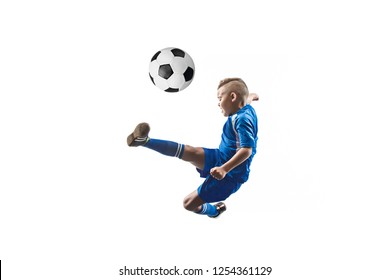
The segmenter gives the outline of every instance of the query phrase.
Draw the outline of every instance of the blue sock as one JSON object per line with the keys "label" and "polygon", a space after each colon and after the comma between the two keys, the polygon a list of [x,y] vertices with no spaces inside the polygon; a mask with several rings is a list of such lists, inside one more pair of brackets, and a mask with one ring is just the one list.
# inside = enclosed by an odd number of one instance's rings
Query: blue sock
{"label": "blue sock", "polygon": [[213,205],[208,203],[204,203],[201,207],[202,207],[200,211],[195,213],[198,213],[196,214],[207,215],[211,217],[216,216],[218,213],[216,207]]}
{"label": "blue sock", "polygon": [[164,155],[173,157],[177,157],[181,159],[184,152],[184,144],[179,144],[175,142],[165,140],[153,139],[149,139],[149,141],[143,146],[158,152]]}

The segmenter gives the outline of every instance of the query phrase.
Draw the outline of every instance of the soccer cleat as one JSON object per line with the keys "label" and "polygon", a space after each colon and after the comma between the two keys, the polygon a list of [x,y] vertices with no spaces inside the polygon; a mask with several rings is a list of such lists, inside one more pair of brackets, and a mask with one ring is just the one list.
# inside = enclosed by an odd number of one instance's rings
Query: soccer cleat
{"label": "soccer cleat", "polygon": [[139,123],[134,130],[127,138],[127,142],[128,146],[134,147],[141,146],[145,144],[149,141],[150,138],[148,136],[150,129],[150,127],[148,123]]}
{"label": "soccer cleat", "polygon": [[215,204],[216,209],[218,213],[218,214],[214,216],[210,216],[208,217],[215,218],[216,218],[221,214],[226,211],[226,206],[223,202],[219,202]]}

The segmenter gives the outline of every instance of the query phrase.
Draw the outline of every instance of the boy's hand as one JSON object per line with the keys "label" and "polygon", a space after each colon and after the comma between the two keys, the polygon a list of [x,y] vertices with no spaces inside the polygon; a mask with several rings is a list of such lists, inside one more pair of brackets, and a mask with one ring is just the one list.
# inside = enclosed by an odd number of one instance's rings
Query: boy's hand
{"label": "boy's hand", "polygon": [[221,167],[215,167],[210,170],[210,172],[211,176],[218,180],[221,180],[226,176],[227,172]]}
{"label": "boy's hand", "polygon": [[259,99],[259,95],[255,93],[249,93],[247,101],[248,104],[251,104],[252,101],[258,101]]}

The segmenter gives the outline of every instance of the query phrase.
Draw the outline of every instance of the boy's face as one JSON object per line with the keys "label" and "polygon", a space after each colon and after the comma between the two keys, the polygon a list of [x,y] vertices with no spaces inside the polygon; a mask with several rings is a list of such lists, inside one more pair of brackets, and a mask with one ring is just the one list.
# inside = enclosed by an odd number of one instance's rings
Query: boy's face
{"label": "boy's face", "polygon": [[226,117],[231,115],[235,113],[236,111],[235,101],[237,98],[236,94],[229,89],[228,85],[226,85],[219,88],[217,93],[217,97],[219,101],[218,105],[221,109],[222,114]]}

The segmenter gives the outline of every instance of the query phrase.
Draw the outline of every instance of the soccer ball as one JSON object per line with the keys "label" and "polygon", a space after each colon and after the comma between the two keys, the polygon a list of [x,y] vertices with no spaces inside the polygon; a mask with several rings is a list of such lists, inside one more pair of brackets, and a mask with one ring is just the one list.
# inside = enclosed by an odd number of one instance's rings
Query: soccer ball
{"label": "soccer ball", "polygon": [[193,79],[194,75],[195,68],[194,63],[192,59],[189,54],[182,50],[178,48],[169,47],[161,50],[156,53],[152,58],[149,67],[149,75],[154,85],[163,90],[167,92],[177,92],[182,90],[189,86]]}

